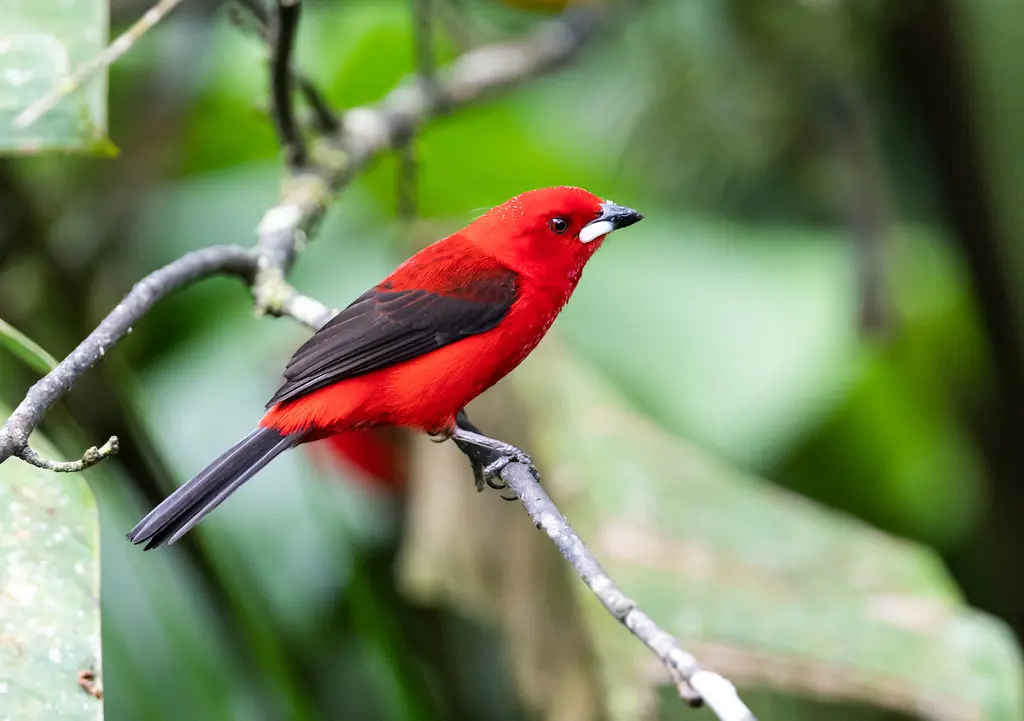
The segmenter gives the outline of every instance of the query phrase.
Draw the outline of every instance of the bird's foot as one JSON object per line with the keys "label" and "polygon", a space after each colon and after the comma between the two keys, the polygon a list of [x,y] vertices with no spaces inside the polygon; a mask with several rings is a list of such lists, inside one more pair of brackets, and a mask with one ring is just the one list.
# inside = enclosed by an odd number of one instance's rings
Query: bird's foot
{"label": "bird's foot", "polygon": [[[492,488],[499,489],[507,488],[507,484],[501,479],[501,471],[512,462],[526,465],[535,478],[539,481],[539,473],[530,456],[518,448],[509,444],[504,444],[502,450],[495,450],[496,457],[487,465],[480,470],[480,474],[482,481]],[[477,483],[478,490],[483,490],[480,479]]]}
{"label": "bird's foot", "polygon": [[[482,491],[486,486],[498,490],[503,490],[509,488],[501,477],[502,470],[511,463],[520,463],[527,466],[536,479],[540,478],[539,473],[531,458],[520,449],[512,445],[457,426],[451,437],[462,451],[469,458],[478,491]],[[508,496],[501,494],[505,500],[516,500],[515,494]]]}

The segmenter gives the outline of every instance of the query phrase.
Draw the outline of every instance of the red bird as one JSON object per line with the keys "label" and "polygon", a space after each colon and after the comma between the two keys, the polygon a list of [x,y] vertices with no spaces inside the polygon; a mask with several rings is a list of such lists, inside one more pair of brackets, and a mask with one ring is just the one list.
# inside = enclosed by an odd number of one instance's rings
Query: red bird
{"label": "red bird", "polygon": [[407,427],[454,440],[470,459],[480,488],[485,480],[494,487],[501,468],[510,461],[530,462],[520,450],[480,434],[461,409],[512,370],[537,346],[578,284],[584,266],[609,233],[643,219],[637,211],[603,200],[577,187],[554,187],[526,192],[487,212],[467,227],[421,250],[328,322],[294,353],[284,372],[285,381],[272,398],[259,427],[159,504],[127,536],[134,544],[147,543],[146,549],[176,541],[280,453],[292,447],[349,430],[384,425]]}

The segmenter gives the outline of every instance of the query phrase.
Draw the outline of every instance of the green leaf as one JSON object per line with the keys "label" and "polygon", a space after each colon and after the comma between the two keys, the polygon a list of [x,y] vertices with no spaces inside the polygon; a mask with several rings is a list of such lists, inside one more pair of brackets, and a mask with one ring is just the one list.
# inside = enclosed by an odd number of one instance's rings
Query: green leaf
{"label": "green leaf", "polygon": [[[970,719],[1017,721],[1024,716],[1021,655],[1011,633],[1000,621],[967,607],[936,555],[925,548],[886,535],[850,517],[829,510],[717,462],[634,414],[603,380],[548,345],[524,364],[515,381],[527,402],[533,423],[531,445],[576,529],[622,588],[702,660],[745,687],[777,688],[797,696],[861,702],[935,721]],[[579,591],[615,719],[637,718],[652,678],[665,678],[652,666],[649,651],[619,627],[580,585]]]}
{"label": "green leaf", "polygon": [[39,345],[11,325],[0,319],[0,343],[28,365],[41,374],[45,374],[52,370],[57,365],[57,361]]}
{"label": "green leaf", "polygon": [[98,54],[105,47],[108,31],[108,0],[31,0],[0,0],[0,16],[4,19],[0,34],[0,151],[32,154],[47,150],[82,151],[105,155],[110,155],[112,146],[107,139],[106,72],[98,73],[77,90],[64,96],[57,105],[28,127],[16,128],[12,121],[24,110],[69,76],[74,70]]}
{"label": "green leaf", "polygon": [[[0,466],[0,616],[0,709],[3,717],[47,721],[58,718],[77,721],[102,719],[103,702],[81,688],[78,675],[91,671],[100,677],[99,561],[98,516],[93,497],[82,474],[54,474],[11,459]],[[41,453],[52,454],[52,447],[35,437]],[[0,406],[0,417],[7,417],[9,410]]]}

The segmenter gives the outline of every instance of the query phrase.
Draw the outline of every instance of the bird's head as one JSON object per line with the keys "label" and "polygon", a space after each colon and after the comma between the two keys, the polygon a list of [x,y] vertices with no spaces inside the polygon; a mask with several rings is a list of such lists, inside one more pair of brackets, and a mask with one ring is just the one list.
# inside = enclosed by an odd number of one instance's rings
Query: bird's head
{"label": "bird's head", "polygon": [[599,247],[609,233],[636,223],[644,217],[639,212],[600,198],[578,187],[549,187],[525,192],[490,210],[466,228],[467,235],[481,250],[520,273],[533,278],[555,281],[566,278],[576,281],[584,265]]}

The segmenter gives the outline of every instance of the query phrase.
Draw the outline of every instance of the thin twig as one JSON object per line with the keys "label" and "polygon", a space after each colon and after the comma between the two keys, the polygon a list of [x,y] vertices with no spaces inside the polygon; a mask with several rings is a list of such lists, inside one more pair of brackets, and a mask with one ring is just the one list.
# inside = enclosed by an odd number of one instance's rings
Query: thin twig
{"label": "thin twig", "polygon": [[44,458],[29,446],[25,446],[18,454],[21,459],[30,464],[50,471],[68,473],[82,471],[117,453],[119,449],[119,443],[118,438],[112,435],[104,445],[98,448],[94,446],[88,449],[79,460],[63,462]]}
{"label": "thin twig", "polygon": [[698,697],[723,721],[757,721],[739,697],[733,684],[715,672],[702,668],[693,655],[683,650],[676,639],[661,628],[627,596],[617,586],[583,542],[574,532],[565,517],[553,502],[528,467],[520,463],[510,463],[501,471],[501,478],[517,496],[536,526],[547,534],[590,589],[613,616],[654,652],[668,670],[682,697],[692,704]]}
{"label": "thin twig", "polygon": [[438,82],[436,72],[436,57],[434,45],[433,16],[432,0],[412,0],[412,12],[414,23],[414,40],[417,71],[420,83],[429,96],[439,99],[441,95],[438,91]]}
{"label": "thin twig", "polygon": [[271,86],[271,113],[280,142],[285,152],[286,162],[289,168],[295,169],[304,167],[307,163],[306,147],[294,115],[293,89],[292,85],[293,77],[291,66],[294,44],[301,13],[301,0],[277,0],[276,5],[277,11],[272,25],[271,66],[270,80]]}
{"label": "thin twig", "polygon": [[[33,465],[60,471],[81,470],[116,452],[116,438],[98,449],[90,449],[81,460],[67,463],[46,461],[28,447],[28,438],[47,412],[74,384],[80,376],[102,359],[106,351],[131,331],[132,326],[144,317],[156,302],[181,287],[203,278],[219,274],[236,275],[250,282],[257,274],[258,258],[252,250],[234,246],[212,246],[186,255],[151,273],[135,285],[125,298],[76,349],[53,370],[34,385],[0,430],[0,463],[15,454]],[[292,291],[286,308],[281,309],[315,330],[332,313],[318,303]]]}
{"label": "thin twig", "polygon": [[[433,9],[431,0],[411,0],[415,54],[418,81],[439,111],[441,103],[436,72],[436,60],[434,46],[432,14]],[[418,163],[416,138],[414,134],[410,134],[398,149],[399,161],[397,177],[397,215],[404,220],[413,220],[416,214],[417,199]]]}
{"label": "thin twig", "polygon": [[32,387],[0,431],[0,462],[23,451],[27,446],[29,435],[38,425],[46,411],[73,386],[78,377],[98,362],[113,345],[130,331],[132,326],[142,318],[157,301],[173,290],[197,279],[219,273],[232,273],[252,277],[255,261],[250,250],[234,246],[215,246],[191,253],[150,274],[136,284],[126,297],[72,353]]}
{"label": "thin twig", "polygon": [[340,126],[340,121],[334,110],[321,94],[313,82],[303,74],[293,70],[294,80],[299,91],[313,112],[313,127],[319,134],[329,134],[336,133]]}
{"label": "thin twig", "polygon": [[418,202],[418,178],[419,174],[416,137],[411,137],[406,139],[397,151],[399,164],[397,173],[396,192],[397,200],[396,209],[399,219],[410,222],[416,218]]}
{"label": "thin twig", "polygon": [[[323,96],[311,79],[293,67],[292,69],[293,81],[296,87],[313,112],[313,129],[320,134],[336,133],[340,125],[339,119],[335,111]],[[235,0],[235,6],[246,11],[254,22],[252,26],[244,23],[244,19],[238,18],[236,24],[255,33],[270,45],[272,41],[269,27],[270,21],[265,5],[259,0]]]}
{"label": "thin twig", "polygon": [[104,69],[123,55],[148,31],[158,23],[183,0],[160,0],[134,24],[101,52],[81,66],[68,77],[59,81],[44,95],[32,103],[13,120],[14,128],[23,129],[33,124],[43,115],[51,110],[66,96],[75,91],[96,74]]}
{"label": "thin twig", "polygon": [[829,113],[824,118],[831,144],[843,171],[840,175],[844,211],[856,255],[859,297],[859,325],[865,333],[882,334],[891,322],[891,303],[887,293],[885,253],[890,221],[885,175],[879,155],[877,136],[867,99],[858,85],[851,83],[837,88],[830,95]]}
{"label": "thin twig", "polygon": [[258,279],[259,258],[254,251],[237,246],[213,246],[190,253],[151,273],[136,284],[124,299],[77,348],[52,371],[33,386],[0,430],[0,462],[15,455],[36,466],[62,472],[82,470],[117,452],[117,438],[112,438],[100,448],[90,448],[79,461],[63,462],[46,460],[28,446],[28,438],[50,408],[69,391],[80,376],[102,359],[106,351],[131,331],[133,325],[143,318],[158,301],[177,289],[201,279],[215,275],[234,275],[250,283],[254,295],[276,295],[284,298],[280,304],[274,306],[276,314],[290,316],[315,331],[334,314],[314,299],[297,293],[281,279],[273,288],[261,288]]}
{"label": "thin twig", "polygon": [[405,82],[393,91],[374,109],[358,108],[348,111],[342,119],[342,139],[353,154],[354,168],[359,166],[380,150],[394,145],[396,139],[405,137],[439,114],[439,109],[454,110],[532,78],[559,68],[573,58],[591,35],[598,17],[595,11],[578,10],[568,12],[559,20],[547,22],[523,39],[477,48],[462,55],[448,67],[437,72],[437,85],[433,93],[417,79]]}

